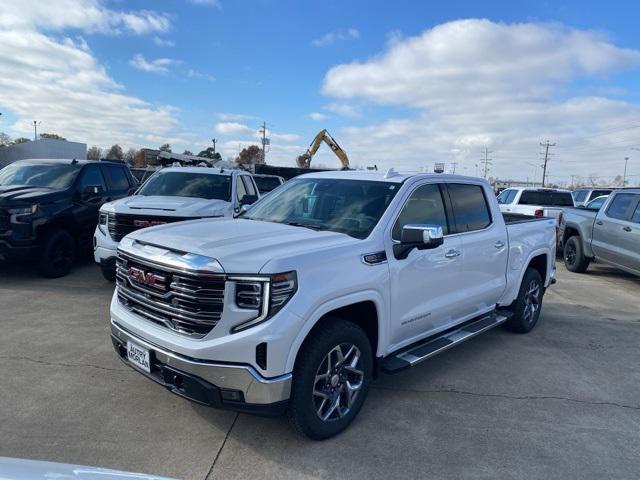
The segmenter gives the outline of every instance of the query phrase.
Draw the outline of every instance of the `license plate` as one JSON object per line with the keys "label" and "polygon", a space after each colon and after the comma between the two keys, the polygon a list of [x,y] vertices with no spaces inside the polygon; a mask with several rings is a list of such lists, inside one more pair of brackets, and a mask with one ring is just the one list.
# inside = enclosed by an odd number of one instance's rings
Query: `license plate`
{"label": "license plate", "polygon": [[136,344],[131,342],[127,342],[127,355],[129,362],[147,372],[150,373],[150,359],[149,350],[141,347]]}

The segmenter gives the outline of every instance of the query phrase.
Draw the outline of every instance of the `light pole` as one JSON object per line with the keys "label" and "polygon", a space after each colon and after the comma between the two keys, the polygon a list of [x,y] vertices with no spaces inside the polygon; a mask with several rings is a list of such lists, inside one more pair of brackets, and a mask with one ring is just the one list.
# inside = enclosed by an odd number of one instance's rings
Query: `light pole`
{"label": "light pole", "polygon": [[623,187],[625,187],[627,183],[626,178],[627,169],[627,165],[629,158],[630,157],[625,157],[625,164],[623,176]]}
{"label": "light pole", "polygon": [[33,121],[34,131],[34,141],[38,140],[37,139],[37,126],[41,124],[42,123],[35,120]]}

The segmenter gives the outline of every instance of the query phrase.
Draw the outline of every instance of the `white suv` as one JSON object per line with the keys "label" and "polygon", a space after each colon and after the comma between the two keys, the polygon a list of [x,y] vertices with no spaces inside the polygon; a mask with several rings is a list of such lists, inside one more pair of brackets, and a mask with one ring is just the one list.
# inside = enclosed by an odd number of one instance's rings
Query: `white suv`
{"label": "white suv", "polygon": [[241,170],[200,167],[168,167],[156,172],[143,184],[133,196],[104,204],[100,210],[99,222],[94,235],[94,259],[100,265],[105,278],[111,281],[115,281],[115,261],[118,244],[125,235],[142,228],[181,221],[204,218],[231,217],[240,213],[242,206],[251,204],[260,198],[260,194],[251,175]]}

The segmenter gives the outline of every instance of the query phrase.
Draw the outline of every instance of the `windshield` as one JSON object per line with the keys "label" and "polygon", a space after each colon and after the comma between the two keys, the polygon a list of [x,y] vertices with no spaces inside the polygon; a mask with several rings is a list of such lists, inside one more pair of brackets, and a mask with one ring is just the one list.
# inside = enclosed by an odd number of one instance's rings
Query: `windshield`
{"label": "windshield", "polygon": [[210,200],[215,199],[230,201],[231,195],[231,176],[227,175],[220,175],[208,173],[202,173],[167,171],[160,171],[151,177],[141,188],[137,194],[147,196],[172,196],[201,198]]}
{"label": "windshield", "polygon": [[76,165],[68,164],[41,164],[13,163],[0,170],[0,186],[23,186],[23,185],[56,189],[63,189],[71,186],[78,173],[79,169]]}
{"label": "windshield", "polygon": [[311,178],[304,178],[291,180],[254,205],[242,218],[289,224],[321,230],[328,230],[343,233],[362,240],[368,236],[379,220],[399,188],[398,184],[385,182]]}

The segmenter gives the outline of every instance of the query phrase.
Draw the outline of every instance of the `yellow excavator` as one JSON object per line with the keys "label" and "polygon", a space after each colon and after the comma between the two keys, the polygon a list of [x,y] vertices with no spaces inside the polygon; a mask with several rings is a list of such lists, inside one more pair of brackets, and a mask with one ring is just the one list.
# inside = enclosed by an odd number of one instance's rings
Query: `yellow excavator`
{"label": "yellow excavator", "polygon": [[306,152],[297,158],[297,163],[300,168],[310,168],[311,159],[316,153],[322,142],[326,143],[340,161],[342,165],[342,170],[349,170],[349,160],[345,152],[338,144],[332,136],[328,133],[326,129],[322,129],[314,138]]}

